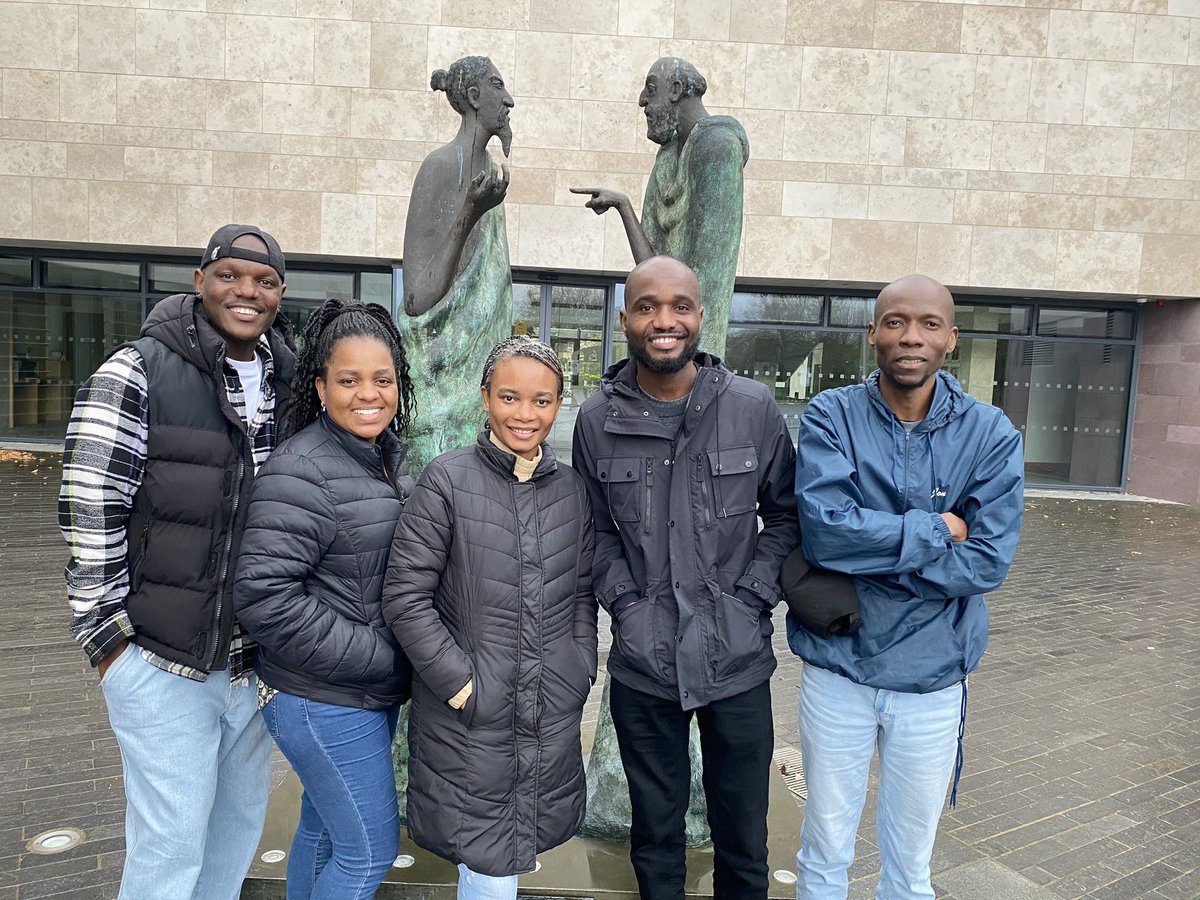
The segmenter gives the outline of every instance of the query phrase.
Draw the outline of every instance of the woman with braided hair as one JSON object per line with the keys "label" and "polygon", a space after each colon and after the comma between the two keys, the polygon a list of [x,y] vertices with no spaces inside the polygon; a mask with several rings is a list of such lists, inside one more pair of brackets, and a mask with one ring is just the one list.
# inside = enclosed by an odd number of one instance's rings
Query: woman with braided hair
{"label": "woman with braided hair", "polygon": [[312,316],[304,332],[294,385],[295,399],[281,443],[258,474],[251,496],[235,587],[238,620],[258,646],[256,672],[270,695],[262,711],[267,727],[304,785],[300,818],[286,869],[288,900],[371,898],[394,860],[401,836],[390,747],[399,708],[410,694],[410,666],[383,618],[380,599],[394,525],[413,484],[404,467],[406,448],[401,440],[415,409],[406,351],[389,313],[380,306],[330,299]]}
{"label": "woman with braided hair", "polygon": [[486,424],[474,445],[438,456],[425,467],[397,525],[384,592],[384,614],[414,667],[413,700],[409,723],[408,828],[415,843],[459,865],[459,900],[510,900],[516,896],[518,874],[534,870],[536,854],[568,840],[582,821],[586,794],[580,738],[581,716],[597,666],[597,611],[591,585],[592,519],[582,479],[556,459],[546,439],[563,400],[563,372],[553,349],[527,337],[513,337],[498,343],[486,360],[480,385]]}

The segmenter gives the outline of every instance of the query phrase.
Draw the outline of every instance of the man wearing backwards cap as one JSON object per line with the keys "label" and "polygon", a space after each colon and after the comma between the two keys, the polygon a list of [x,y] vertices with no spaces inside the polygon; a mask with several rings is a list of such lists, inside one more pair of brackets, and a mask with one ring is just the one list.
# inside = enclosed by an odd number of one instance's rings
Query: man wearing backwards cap
{"label": "man wearing backwards cap", "polygon": [[124,765],[127,850],[120,898],[237,898],[261,831],[267,798],[271,742],[258,712],[252,650],[234,620],[231,573],[237,558],[251,479],[274,447],[276,431],[289,405],[295,362],[290,326],[276,315],[285,289],[283,255],[274,237],[254,226],[228,224],[214,233],[194,275],[195,293],[172,295],[158,302],[143,325],[140,338],[118,348],[84,384],[76,398],[66,437],[58,520],[71,551],[65,577],[73,616],[71,628],[98,674]]}

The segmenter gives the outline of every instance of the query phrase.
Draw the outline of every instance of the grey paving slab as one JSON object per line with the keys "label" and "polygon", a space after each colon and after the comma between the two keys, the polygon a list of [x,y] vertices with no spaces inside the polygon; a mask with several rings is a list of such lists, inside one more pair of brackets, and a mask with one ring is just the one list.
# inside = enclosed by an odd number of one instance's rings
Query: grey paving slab
{"label": "grey paving slab", "polygon": [[[971,678],[964,775],[956,809],[946,811],[932,860],[941,900],[1015,897],[1200,899],[1200,605],[1195,584],[1200,565],[1200,510],[1105,497],[1029,496],[1021,550],[1006,585],[991,597],[991,642],[982,666]],[[95,676],[69,637],[62,571],[67,557],[54,518],[59,469],[53,456],[20,463],[0,460],[0,612],[6,625],[0,635],[0,900],[46,897],[115,898],[122,859],[123,796],[118,755]],[[796,699],[803,666],[787,652],[781,620],[775,639],[780,665],[772,683],[779,753],[797,748]],[[874,792],[865,810],[849,897],[872,898],[879,859],[873,832]],[[33,859],[24,843],[44,829],[65,824],[86,830],[88,841],[59,857]],[[276,763],[275,783],[286,775],[286,764]]]}
{"label": "grey paving slab", "polygon": [[1058,900],[1057,896],[1033,881],[992,860],[978,860],[939,874],[936,880],[938,888],[952,893],[957,900]]}

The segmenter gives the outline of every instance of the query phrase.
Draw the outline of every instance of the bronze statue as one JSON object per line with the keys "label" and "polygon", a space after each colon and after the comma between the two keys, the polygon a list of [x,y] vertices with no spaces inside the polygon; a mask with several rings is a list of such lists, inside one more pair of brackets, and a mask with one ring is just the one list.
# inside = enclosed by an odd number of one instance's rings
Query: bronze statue
{"label": "bronze statue", "polygon": [[698,276],[706,317],[701,349],[722,357],[724,351],[742,230],[743,168],[749,156],[749,142],[739,121],[729,116],[710,116],[702,103],[708,83],[692,64],[676,57],[662,57],[651,66],[638,101],[647,119],[647,137],[660,146],[646,189],[640,223],[626,194],[603,188],[571,188],[572,192],[592,195],[586,206],[600,215],[613,207],[619,211],[636,264],[656,254],[671,256],[686,263]]}
{"label": "bronze statue", "polygon": [[436,455],[472,443],[480,426],[477,376],[491,348],[512,333],[512,286],[503,202],[509,182],[507,165],[497,166],[486,149],[491,138],[498,137],[505,157],[510,154],[512,137],[508,114],[515,104],[494,64],[486,57],[468,56],[432,73],[431,88],[446,93],[451,106],[463,119],[454,140],[430,153],[415,176],[406,223],[403,264],[403,297],[405,314],[399,323],[414,376],[418,412],[408,435],[408,467],[415,475]]}

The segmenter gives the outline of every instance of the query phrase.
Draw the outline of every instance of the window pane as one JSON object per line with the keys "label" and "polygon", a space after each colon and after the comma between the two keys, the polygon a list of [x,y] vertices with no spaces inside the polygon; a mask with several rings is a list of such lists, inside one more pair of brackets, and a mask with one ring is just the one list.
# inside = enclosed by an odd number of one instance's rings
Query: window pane
{"label": "window pane", "polygon": [[1038,313],[1038,335],[1049,336],[1092,337],[1122,339],[1132,339],[1134,318],[1131,310],[1111,309],[1083,310],[1079,309],[1043,309]]}
{"label": "window pane", "polygon": [[625,286],[623,282],[614,286],[614,309],[612,319],[612,332],[610,340],[611,346],[611,364],[628,357],[628,344],[620,322],[620,313],[624,308],[624,296]]}
{"label": "window pane", "polygon": [[0,283],[22,286],[28,286],[32,284],[32,259],[27,257],[16,257],[0,256]]}
{"label": "window pane", "polygon": [[771,388],[793,435],[809,399],[821,390],[861,382],[874,367],[874,359],[863,333],[825,332],[810,330],[730,327],[726,350],[726,365],[737,374],[757,380]]}
{"label": "window pane", "polygon": [[394,313],[393,302],[393,273],[364,272],[360,274],[361,294],[360,299],[365,302],[374,303]]}
{"label": "window pane", "polygon": [[746,292],[734,292],[730,320],[736,322],[761,323],[770,322],[820,325],[824,296]]}
{"label": "window pane", "polygon": [[321,301],[332,298],[347,300],[354,298],[354,274],[347,272],[288,271],[286,275],[286,297],[295,300],[304,299]]}
{"label": "window pane", "polygon": [[195,291],[194,276],[195,266],[156,264],[150,264],[149,271],[150,291],[168,294],[181,293],[190,293]]}
{"label": "window pane", "polygon": [[597,287],[572,287],[553,285],[550,292],[550,344],[557,353],[563,368],[566,398],[548,438],[556,454],[565,460],[569,460],[574,423],[580,405],[598,389],[603,367],[602,355],[604,312],[608,289]]}
{"label": "window pane", "polygon": [[966,304],[955,304],[955,323],[961,332],[974,332],[1008,334],[1028,334],[1031,310],[1027,307],[1015,307]]}
{"label": "window pane", "polygon": [[290,299],[290,291],[281,302],[279,314],[285,316],[292,325],[295,340],[298,348],[302,345],[304,330],[310,317],[320,304],[310,301],[297,301]]}
{"label": "window pane", "polygon": [[540,315],[542,286],[538,284],[519,284],[513,284],[513,327],[512,334],[517,335],[525,335],[535,338],[539,338],[540,328]]}
{"label": "window pane", "polygon": [[76,390],[118,344],[138,336],[141,318],[141,302],[137,299],[64,294],[28,294],[0,291],[0,434],[25,438],[62,440]]}
{"label": "window pane", "polygon": [[140,268],[137,262],[118,262],[78,259],[47,259],[42,262],[44,284],[49,287],[59,287],[126,290],[135,291],[140,290]]}
{"label": "window pane", "polygon": [[1025,437],[1025,476],[1030,483],[1119,487],[1132,366],[1133,346],[1084,342],[1010,341],[963,337],[947,366],[971,395],[1002,408]]}
{"label": "window pane", "polygon": [[864,298],[839,297],[830,297],[830,324],[834,326],[849,327],[866,327],[872,320],[874,300]]}

